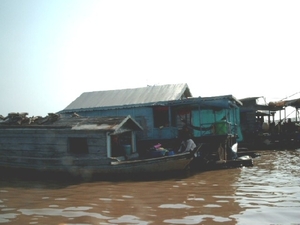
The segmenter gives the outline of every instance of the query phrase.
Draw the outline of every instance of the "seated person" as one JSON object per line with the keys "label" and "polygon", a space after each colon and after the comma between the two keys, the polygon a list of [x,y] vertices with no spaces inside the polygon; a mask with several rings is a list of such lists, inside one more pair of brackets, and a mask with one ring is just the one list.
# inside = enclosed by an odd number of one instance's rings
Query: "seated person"
{"label": "seated person", "polygon": [[182,141],[180,147],[178,151],[178,153],[190,151],[192,151],[196,148],[196,144],[194,142],[191,138],[190,135],[186,134],[183,134],[181,138],[182,138]]}

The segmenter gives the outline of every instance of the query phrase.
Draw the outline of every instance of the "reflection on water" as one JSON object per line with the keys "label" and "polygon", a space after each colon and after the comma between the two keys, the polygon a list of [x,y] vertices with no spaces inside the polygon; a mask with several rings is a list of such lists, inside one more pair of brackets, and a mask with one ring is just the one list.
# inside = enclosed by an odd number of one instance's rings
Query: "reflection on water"
{"label": "reflection on water", "polygon": [[261,157],[255,159],[253,167],[200,172],[185,178],[173,178],[162,180],[109,182],[105,181],[76,183],[48,181],[24,181],[16,179],[2,180],[0,184],[0,223],[19,224],[115,224],[290,224],[300,224],[299,214],[300,206],[300,178],[299,174],[300,156],[300,151],[260,151]]}

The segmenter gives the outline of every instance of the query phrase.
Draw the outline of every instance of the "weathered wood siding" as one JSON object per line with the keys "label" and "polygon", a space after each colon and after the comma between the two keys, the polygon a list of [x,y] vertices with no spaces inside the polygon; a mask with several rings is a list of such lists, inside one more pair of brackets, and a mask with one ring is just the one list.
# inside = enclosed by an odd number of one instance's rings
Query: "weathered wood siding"
{"label": "weathered wood siding", "polygon": [[0,155],[3,156],[8,155],[13,156],[50,158],[53,157],[58,157],[72,155],[69,150],[69,138],[87,138],[88,149],[89,155],[93,155],[101,157],[107,157],[106,138],[106,134],[102,131],[103,132],[92,130],[93,131],[83,130],[53,129],[42,129],[20,128],[5,128],[0,130]]}

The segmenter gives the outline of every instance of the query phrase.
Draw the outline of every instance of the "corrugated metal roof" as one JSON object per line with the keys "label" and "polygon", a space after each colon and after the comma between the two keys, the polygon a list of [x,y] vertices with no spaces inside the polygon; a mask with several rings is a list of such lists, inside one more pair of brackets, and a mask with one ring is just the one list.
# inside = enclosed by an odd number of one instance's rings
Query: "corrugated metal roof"
{"label": "corrugated metal roof", "polygon": [[219,108],[228,108],[232,106],[238,106],[236,107],[243,105],[243,103],[241,102],[233,96],[231,95],[222,95],[222,96],[202,97],[192,97],[187,99],[181,100],[177,100],[165,102],[166,105],[175,105],[179,106],[190,105],[195,105],[199,106],[203,108],[203,107],[212,108],[210,107]]}
{"label": "corrugated metal roof", "polygon": [[19,124],[11,123],[0,123],[0,128],[30,128],[35,129],[39,128],[44,129],[53,129],[55,128],[60,129],[87,130],[100,130],[113,131],[116,133],[120,133],[126,131],[130,128],[132,130],[143,130],[143,128],[130,116],[106,117],[82,117],[78,116],[72,117],[63,117],[57,116],[53,122],[51,120],[44,124],[28,123]]}
{"label": "corrugated metal roof", "polygon": [[192,96],[189,89],[187,84],[186,83],[182,84],[170,84],[166,85],[150,86],[138,88],[130,89],[112,90],[104,91],[86,92],[82,94],[63,110],[70,110],[86,108],[95,108],[117,106],[129,105],[150,103],[163,101],[176,100],[181,99],[182,96],[188,97]]}
{"label": "corrugated metal roof", "polygon": [[126,119],[126,117],[125,116],[115,117],[86,117],[76,116],[74,117],[67,117],[59,118],[54,122],[50,125],[54,126],[69,127],[72,129],[77,129],[80,127],[90,127],[90,129],[96,129],[95,127],[100,130],[104,130],[113,129],[120,124],[121,124],[122,121]]}
{"label": "corrugated metal roof", "polygon": [[126,117],[79,117],[63,118],[56,121],[53,125],[58,126],[69,126],[74,130],[110,130],[114,131],[118,133],[119,132],[127,131],[127,129],[121,128],[126,124],[134,130],[143,130],[143,129],[132,117],[128,116]]}
{"label": "corrugated metal roof", "polygon": [[298,108],[300,107],[300,98],[296,99],[286,100],[282,100],[277,102],[271,102],[270,101],[269,106],[280,107],[280,108],[289,106],[293,107]]}

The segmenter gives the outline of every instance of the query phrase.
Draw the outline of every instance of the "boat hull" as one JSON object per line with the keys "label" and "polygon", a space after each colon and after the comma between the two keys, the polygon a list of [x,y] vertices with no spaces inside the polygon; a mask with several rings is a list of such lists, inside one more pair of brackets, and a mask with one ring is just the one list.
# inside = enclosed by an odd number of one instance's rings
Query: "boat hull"
{"label": "boat hull", "polygon": [[200,171],[209,170],[225,169],[232,168],[245,167],[249,167],[253,166],[253,158],[249,156],[245,156],[232,160],[223,160],[211,161],[207,161],[203,159],[199,158],[194,160],[191,165],[192,169]]}
{"label": "boat hull", "polygon": [[107,158],[75,157],[49,158],[17,157],[2,157],[0,164],[1,172],[7,173],[4,171],[15,171],[18,175],[35,176],[38,174],[54,174],[65,175],[73,177],[90,178],[94,177],[101,178],[127,176],[125,177],[132,176],[141,175],[174,173],[186,170],[193,158],[192,152],[183,153],[169,156],[165,156],[154,158],[129,160],[119,161],[115,159]]}

